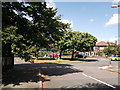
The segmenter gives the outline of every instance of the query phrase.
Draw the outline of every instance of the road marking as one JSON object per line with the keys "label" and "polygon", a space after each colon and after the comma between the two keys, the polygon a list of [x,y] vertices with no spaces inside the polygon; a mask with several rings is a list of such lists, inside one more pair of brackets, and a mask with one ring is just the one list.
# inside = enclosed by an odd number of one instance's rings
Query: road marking
{"label": "road marking", "polygon": [[117,88],[107,83],[95,78],[87,75],[83,73],[82,72],[83,75],[92,79],[104,84],[110,87],[115,88]]}

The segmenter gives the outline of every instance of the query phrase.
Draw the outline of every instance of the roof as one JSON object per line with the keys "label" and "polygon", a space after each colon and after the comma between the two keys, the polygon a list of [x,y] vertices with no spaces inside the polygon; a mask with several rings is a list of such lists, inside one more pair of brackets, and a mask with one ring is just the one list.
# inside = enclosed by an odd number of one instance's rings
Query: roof
{"label": "roof", "polygon": [[96,43],[96,46],[106,46],[111,45],[112,46],[117,45],[115,43],[111,42],[99,41],[101,42]]}
{"label": "roof", "polygon": [[97,43],[96,46],[108,46],[108,43],[104,41],[101,41]]}

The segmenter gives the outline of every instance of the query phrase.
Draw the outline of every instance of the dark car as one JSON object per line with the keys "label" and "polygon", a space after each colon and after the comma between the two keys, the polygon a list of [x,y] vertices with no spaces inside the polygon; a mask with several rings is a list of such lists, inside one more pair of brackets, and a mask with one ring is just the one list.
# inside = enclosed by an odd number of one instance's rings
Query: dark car
{"label": "dark car", "polygon": [[76,54],[75,57],[78,58],[86,58],[87,56],[83,54]]}

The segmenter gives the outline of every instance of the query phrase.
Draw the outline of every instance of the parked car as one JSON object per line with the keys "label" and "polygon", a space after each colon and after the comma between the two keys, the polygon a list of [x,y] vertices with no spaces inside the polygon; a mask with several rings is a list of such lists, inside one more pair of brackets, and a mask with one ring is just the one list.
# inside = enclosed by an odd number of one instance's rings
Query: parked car
{"label": "parked car", "polygon": [[87,56],[83,54],[76,54],[75,57],[78,58],[86,58]]}
{"label": "parked car", "polygon": [[54,59],[58,59],[59,57],[60,56],[56,53],[53,53],[52,55]]}
{"label": "parked car", "polygon": [[113,61],[120,60],[120,55],[114,55],[110,57],[111,61]]}

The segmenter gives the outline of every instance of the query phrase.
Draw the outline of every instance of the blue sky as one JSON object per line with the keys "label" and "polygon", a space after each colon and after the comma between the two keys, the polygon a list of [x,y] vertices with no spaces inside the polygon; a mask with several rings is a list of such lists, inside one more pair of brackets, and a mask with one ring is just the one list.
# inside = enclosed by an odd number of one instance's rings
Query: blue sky
{"label": "blue sky", "polygon": [[98,38],[99,42],[100,40],[109,41],[113,41],[114,43],[114,39],[116,39],[118,35],[118,31],[117,18],[116,20],[118,13],[118,8],[111,8],[112,2],[56,2],[55,1],[54,6],[59,9],[57,11],[57,15],[62,14],[63,16],[62,15],[62,20],[70,22],[74,25],[72,25],[72,30],[76,31],[87,32]]}

